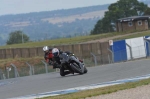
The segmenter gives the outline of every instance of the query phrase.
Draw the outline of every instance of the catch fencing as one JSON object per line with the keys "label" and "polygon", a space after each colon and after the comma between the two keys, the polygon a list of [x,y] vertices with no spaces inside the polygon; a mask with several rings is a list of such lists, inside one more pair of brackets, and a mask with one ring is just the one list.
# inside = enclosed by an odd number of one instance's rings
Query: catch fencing
{"label": "catch fencing", "polygon": [[[141,47],[144,48],[141,46],[137,47],[132,47],[132,51],[133,50],[131,54],[129,54],[131,52],[127,49],[121,50],[114,53],[110,53],[103,55],[99,54],[89,53],[90,55],[90,57],[82,59],[84,62],[86,67],[99,66],[107,64],[110,64],[120,62],[130,61],[138,59],[150,57],[146,55],[146,50],[143,54],[143,49],[141,49]],[[41,64],[36,65],[34,66],[31,64],[27,62],[25,63],[26,65],[21,67],[17,66],[14,64],[10,64],[10,67],[8,67],[4,69],[0,69],[0,79],[6,79],[20,77],[26,76],[30,76],[40,74],[54,72],[59,72],[59,69],[53,69],[51,65],[49,65],[42,60],[41,59]],[[126,59],[124,55],[125,53],[123,52],[127,52],[130,56],[126,55]],[[114,58],[117,57],[116,59]],[[120,60],[117,60],[118,59]]]}

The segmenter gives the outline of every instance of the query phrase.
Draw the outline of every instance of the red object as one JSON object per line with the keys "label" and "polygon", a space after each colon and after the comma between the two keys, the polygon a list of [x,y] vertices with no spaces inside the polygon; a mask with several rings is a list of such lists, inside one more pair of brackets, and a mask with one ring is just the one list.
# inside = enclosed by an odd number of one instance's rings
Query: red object
{"label": "red object", "polygon": [[46,62],[50,62],[48,61],[53,58],[53,56],[52,52],[49,52],[46,56]]}
{"label": "red object", "polygon": [[82,62],[84,61],[80,60],[78,61]]}

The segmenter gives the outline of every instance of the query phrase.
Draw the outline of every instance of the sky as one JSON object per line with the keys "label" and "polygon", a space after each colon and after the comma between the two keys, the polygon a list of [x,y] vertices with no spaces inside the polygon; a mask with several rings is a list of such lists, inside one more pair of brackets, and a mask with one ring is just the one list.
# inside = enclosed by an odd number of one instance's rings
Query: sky
{"label": "sky", "polygon": [[0,15],[13,14],[29,13],[32,12],[49,11],[55,10],[66,9],[81,7],[91,6],[96,5],[100,5],[113,3],[117,1],[118,0],[0,0]]}

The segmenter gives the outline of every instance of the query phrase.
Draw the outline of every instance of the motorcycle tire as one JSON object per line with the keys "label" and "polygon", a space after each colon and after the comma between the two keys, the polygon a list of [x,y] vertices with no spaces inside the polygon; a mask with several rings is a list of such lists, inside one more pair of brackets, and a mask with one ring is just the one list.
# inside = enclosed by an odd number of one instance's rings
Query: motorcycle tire
{"label": "motorcycle tire", "polygon": [[61,67],[60,70],[60,74],[62,77],[65,76],[64,67]]}
{"label": "motorcycle tire", "polygon": [[84,74],[84,71],[79,67],[77,63],[74,62],[74,64],[73,62],[71,66],[74,71],[80,74]]}
{"label": "motorcycle tire", "polygon": [[84,67],[84,73],[87,73],[88,71],[86,67]]}

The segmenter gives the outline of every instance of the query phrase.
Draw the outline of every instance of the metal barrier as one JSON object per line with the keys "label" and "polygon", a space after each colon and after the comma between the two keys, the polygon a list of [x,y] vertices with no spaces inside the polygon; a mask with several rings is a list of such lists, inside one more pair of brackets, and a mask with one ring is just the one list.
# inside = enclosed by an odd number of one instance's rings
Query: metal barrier
{"label": "metal barrier", "polygon": [[14,70],[15,78],[20,77],[16,66],[15,65],[11,63],[10,65],[14,68]]}
{"label": "metal barrier", "polygon": [[47,62],[46,64],[43,60],[42,62],[45,66],[45,70],[47,74],[48,73]]}
{"label": "metal barrier", "polygon": [[30,76],[33,75],[34,71],[32,68],[32,67],[27,61],[26,63],[29,67],[30,68],[29,72]]}
{"label": "metal barrier", "polygon": [[0,68],[0,81],[2,79],[6,79],[6,78],[2,70]]}
{"label": "metal barrier", "polygon": [[92,53],[91,54],[93,57],[94,58],[95,66],[97,66],[97,60],[96,56]]}

